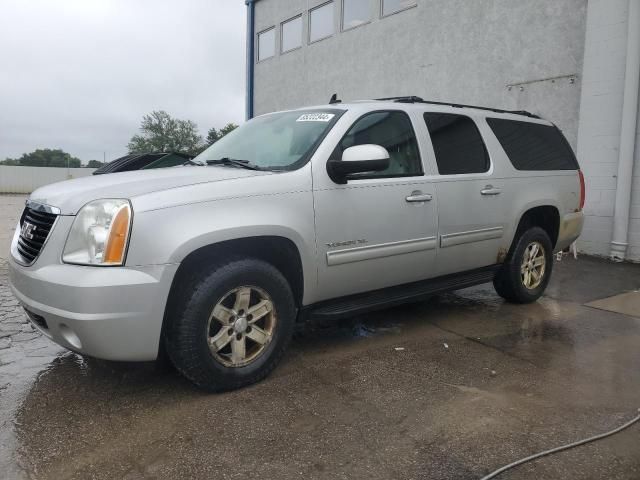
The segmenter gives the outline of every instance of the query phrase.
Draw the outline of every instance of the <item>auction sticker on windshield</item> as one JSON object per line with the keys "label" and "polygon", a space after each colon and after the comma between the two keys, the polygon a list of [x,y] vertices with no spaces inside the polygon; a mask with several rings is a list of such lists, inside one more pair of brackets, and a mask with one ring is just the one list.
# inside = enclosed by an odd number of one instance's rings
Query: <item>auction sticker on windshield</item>
{"label": "auction sticker on windshield", "polygon": [[297,122],[328,122],[336,115],[328,113],[314,113],[310,114],[304,114],[300,116],[297,120]]}

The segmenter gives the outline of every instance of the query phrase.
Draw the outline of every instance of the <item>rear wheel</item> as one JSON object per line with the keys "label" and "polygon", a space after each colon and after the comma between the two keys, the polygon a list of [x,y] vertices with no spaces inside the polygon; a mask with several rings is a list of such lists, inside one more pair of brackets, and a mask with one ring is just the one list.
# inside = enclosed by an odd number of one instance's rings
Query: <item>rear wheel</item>
{"label": "rear wheel", "polygon": [[552,246],[548,234],[541,227],[532,227],[520,235],[511,254],[494,278],[494,286],[498,294],[508,301],[516,303],[530,303],[536,301],[544,292],[548,284],[553,267]]}
{"label": "rear wheel", "polygon": [[166,349],[173,363],[181,373],[201,388],[211,391],[223,391],[242,387],[261,380],[269,374],[279,362],[292,336],[296,313],[292,292],[285,278],[276,268],[265,262],[254,259],[238,259],[212,268],[210,272],[202,273],[189,290],[184,292],[173,310],[174,317],[165,339]]}

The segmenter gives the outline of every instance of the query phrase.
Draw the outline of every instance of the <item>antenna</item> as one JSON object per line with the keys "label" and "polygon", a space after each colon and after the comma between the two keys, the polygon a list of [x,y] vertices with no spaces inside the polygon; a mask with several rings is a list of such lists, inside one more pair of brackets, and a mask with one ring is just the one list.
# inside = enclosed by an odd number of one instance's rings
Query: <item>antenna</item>
{"label": "antenna", "polygon": [[329,103],[330,104],[334,104],[341,103],[341,99],[340,101],[337,97],[337,93],[334,93],[331,97]]}

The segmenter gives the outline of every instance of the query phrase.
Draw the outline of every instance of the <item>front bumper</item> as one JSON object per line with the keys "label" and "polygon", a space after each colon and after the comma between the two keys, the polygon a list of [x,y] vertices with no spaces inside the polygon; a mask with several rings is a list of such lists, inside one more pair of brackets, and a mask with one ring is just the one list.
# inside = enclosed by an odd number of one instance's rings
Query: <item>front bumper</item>
{"label": "front bumper", "polygon": [[31,313],[30,318],[35,327],[57,343],[74,351],[107,360],[126,361],[149,361],[157,358],[161,330],[167,297],[178,264],[137,267],[96,267],[69,265],[57,263],[39,266],[40,261],[30,267],[21,266],[11,257],[9,263],[9,275],[11,287],[18,301]]}

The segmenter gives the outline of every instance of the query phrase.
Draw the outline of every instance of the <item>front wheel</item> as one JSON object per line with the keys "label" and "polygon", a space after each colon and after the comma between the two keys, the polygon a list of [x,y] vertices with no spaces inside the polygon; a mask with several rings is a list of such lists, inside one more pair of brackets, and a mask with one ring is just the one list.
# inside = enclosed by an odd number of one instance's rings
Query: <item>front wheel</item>
{"label": "front wheel", "polygon": [[174,318],[165,339],[167,352],[173,363],[180,372],[198,386],[210,391],[223,391],[239,388],[261,380],[269,374],[279,362],[292,336],[296,313],[292,292],[284,276],[272,265],[257,259],[238,259],[211,268],[209,272],[202,273],[188,292],[184,292],[175,309]]}
{"label": "front wheel", "polygon": [[498,294],[508,301],[515,303],[532,303],[542,296],[549,282],[553,266],[552,245],[547,233],[541,227],[532,227],[520,235],[510,256],[496,275],[493,283]]}

